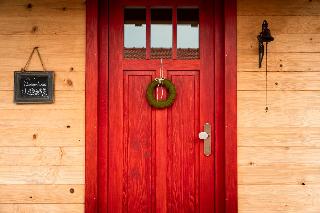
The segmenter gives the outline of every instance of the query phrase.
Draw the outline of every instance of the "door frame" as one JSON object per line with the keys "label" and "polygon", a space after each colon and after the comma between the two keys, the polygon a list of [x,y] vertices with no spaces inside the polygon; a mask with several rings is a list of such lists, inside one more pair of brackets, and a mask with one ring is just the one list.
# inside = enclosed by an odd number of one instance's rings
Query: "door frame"
{"label": "door frame", "polygon": [[[85,197],[85,213],[96,213],[107,206],[107,199],[101,199],[101,197],[106,197],[107,189],[107,172],[108,166],[105,160],[108,152],[107,140],[108,134],[108,126],[106,126],[108,117],[108,50],[108,27],[109,20],[108,13],[108,0],[86,0],[86,55],[85,88]],[[223,142],[216,145],[216,149],[221,151],[215,155],[216,163],[216,195],[216,213],[234,213],[238,212],[237,182],[237,4],[237,0],[215,0],[215,59],[215,70],[221,70],[215,73],[215,82],[216,86],[215,91],[217,102],[215,112],[215,140]],[[103,94],[98,91],[104,91]]]}

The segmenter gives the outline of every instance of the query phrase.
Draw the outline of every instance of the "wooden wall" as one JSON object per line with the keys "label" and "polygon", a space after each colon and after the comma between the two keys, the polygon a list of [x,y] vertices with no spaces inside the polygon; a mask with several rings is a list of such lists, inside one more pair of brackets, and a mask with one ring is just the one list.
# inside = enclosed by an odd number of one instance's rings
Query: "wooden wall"
{"label": "wooden wall", "polygon": [[[239,213],[311,213],[320,212],[320,15],[320,0],[238,0],[238,128],[239,202]],[[264,19],[268,20],[270,29],[276,40],[269,45],[269,60],[268,64],[269,72],[269,110],[266,114],[265,109],[265,66],[258,70],[257,40],[256,36],[261,30],[261,24]]]}
{"label": "wooden wall", "polygon": [[[83,212],[84,194],[84,82],[85,46],[85,3],[81,0],[0,0],[0,213],[24,212],[41,213],[64,213]],[[35,45],[39,47],[47,69],[56,71],[56,102],[52,105],[17,105],[13,103],[13,71],[22,69]],[[39,60],[35,57],[30,69],[37,70],[41,69]]]}
{"label": "wooden wall", "polygon": [[[85,6],[83,0],[0,0],[0,193],[0,213],[27,212],[40,213],[44,212],[55,213],[83,212],[84,192],[84,69],[85,59]],[[239,213],[294,213],[313,213],[320,212],[320,30],[320,0],[238,0],[238,97],[239,209]],[[14,105],[13,100],[13,71],[18,70],[23,66],[34,46],[39,46],[47,69],[56,71],[56,102],[52,105]],[[265,113],[264,68],[258,69],[256,36],[260,30],[263,19],[267,19],[275,39],[269,46],[269,111]],[[40,63],[36,60],[31,64],[31,69],[41,69]]]}

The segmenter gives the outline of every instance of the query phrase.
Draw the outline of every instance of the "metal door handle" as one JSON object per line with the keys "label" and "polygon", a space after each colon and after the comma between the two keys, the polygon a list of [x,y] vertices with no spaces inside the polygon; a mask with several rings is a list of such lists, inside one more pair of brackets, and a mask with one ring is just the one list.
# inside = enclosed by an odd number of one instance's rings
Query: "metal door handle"
{"label": "metal door handle", "polygon": [[204,126],[204,131],[199,133],[199,139],[204,140],[204,155],[206,156],[210,156],[211,154],[211,125],[209,123],[205,123]]}

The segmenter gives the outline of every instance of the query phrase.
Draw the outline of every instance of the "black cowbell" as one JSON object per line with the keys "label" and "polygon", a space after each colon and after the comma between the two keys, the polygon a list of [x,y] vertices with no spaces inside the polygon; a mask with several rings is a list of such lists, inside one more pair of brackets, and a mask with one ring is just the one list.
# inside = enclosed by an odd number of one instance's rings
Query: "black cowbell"
{"label": "black cowbell", "polygon": [[262,31],[258,37],[259,37],[259,41],[262,42],[270,42],[274,40],[274,37],[272,37],[269,29],[268,28],[268,24],[266,20],[264,20],[262,26]]}

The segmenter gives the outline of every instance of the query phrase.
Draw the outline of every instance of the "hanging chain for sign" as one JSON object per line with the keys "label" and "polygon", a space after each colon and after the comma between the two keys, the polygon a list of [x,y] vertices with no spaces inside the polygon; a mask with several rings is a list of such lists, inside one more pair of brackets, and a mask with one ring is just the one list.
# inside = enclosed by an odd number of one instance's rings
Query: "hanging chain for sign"
{"label": "hanging chain for sign", "polygon": [[39,47],[34,47],[33,50],[30,55],[25,65],[21,70],[22,71],[27,71],[27,70],[29,66],[33,56],[36,51],[37,53],[37,54],[41,63],[42,67],[44,71],[47,71],[45,67],[41,56],[39,51]]}
{"label": "hanging chain for sign", "polygon": [[[155,108],[166,108],[170,106],[174,103],[176,96],[176,90],[174,84],[169,80],[164,77],[163,65],[162,58],[160,62],[161,63],[160,70],[160,74],[159,78],[156,78],[148,85],[146,93],[146,97],[149,104],[150,105]],[[157,92],[157,97],[154,97],[154,90],[160,87],[161,86],[163,86],[167,91],[168,95],[166,99],[167,100],[161,100],[163,96],[163,89],[161,95],[160,100]]]}
{"label": "hanging chain for sign", "polygon": [[[24,67],[19,71],[14,71],[14,99],[15,103],[19,104],[42,103],[54,103],[54,71],[47,71],[45,67],[41,56],[38,47],[34,47]],[[30,71],[29,68],[32,58],[36,52],[42,65],[42,70],[36,71]]]}

